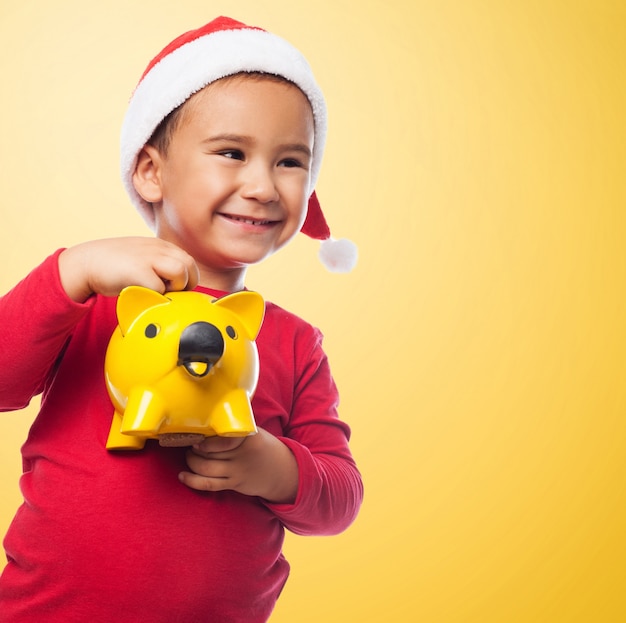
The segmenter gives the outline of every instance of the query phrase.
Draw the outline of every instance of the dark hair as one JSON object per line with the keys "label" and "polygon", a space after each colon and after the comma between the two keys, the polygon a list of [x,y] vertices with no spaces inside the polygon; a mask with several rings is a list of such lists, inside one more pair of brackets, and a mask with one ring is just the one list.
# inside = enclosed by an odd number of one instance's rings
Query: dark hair
{"label": "dark hair", "polygon": [[[166,156],[172,138],[175,132],[184,120],[185,112],[196,95],[205,89],[202,89],[192,95],[183,103],[168,114],[159,124],[154,131],[147,143],[155,148],[164,156]],[[231,81],[243,78],[260,81],[265,80],[276,82],[291,84],[299,88],[291,81],[279,75],[261,72],[241,72],[222,78],[211,83],[204,88],[207,88],[218,82]]]}

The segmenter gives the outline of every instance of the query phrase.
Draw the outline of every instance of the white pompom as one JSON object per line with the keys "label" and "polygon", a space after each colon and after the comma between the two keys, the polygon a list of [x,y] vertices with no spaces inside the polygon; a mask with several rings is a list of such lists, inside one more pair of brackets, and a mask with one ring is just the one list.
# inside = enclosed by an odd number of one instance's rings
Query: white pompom
{"label": "white pompom", "polygon": [[321,262],[330,272],[343,273],[349,272],[355,267],[358,257],[358,250],[356,244],[347,239],[341,239],[335,240],[330,238],[322,241],[318,255]]}

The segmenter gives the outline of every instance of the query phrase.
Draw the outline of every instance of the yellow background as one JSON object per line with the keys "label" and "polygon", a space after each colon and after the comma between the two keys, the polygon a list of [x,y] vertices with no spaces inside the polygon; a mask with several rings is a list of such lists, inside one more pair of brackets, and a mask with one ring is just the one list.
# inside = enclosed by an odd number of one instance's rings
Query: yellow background
{"label": "yellow background", "polygon": [[[625,208],[626,190],[626,6],[622,1],[452,0],[284,1],[124,0],[90,3],[79,0],[1,0],[0,19],[2,93],[0,123],[0,291],[6,290],[53,249],[91,238],[148,232],[124,196],[117,174],[118,133],[127,98],[149,58],[173,37],[222,13],[263,26],[293,41],[308,57],[327,96],[331,116],[328,148],[318,190],[335,235],[352,237],[360,245],[360,265],[351,276],[330,275],[317,265],[315,242],[302,238],[250,274],[249,286],[321,326],[343,399],[342,414],[354,429],[352,446],[363,473],[367,494],[360,518],[346,534],[331,538],[288,537],[287,550],[294,571],[271,622],[372,621],[445,623],[626,621],[626,451]],[[33,410],[3,415],[0,425],[0,531],[4,532],[18,504],[19,449],[34,414]]]}

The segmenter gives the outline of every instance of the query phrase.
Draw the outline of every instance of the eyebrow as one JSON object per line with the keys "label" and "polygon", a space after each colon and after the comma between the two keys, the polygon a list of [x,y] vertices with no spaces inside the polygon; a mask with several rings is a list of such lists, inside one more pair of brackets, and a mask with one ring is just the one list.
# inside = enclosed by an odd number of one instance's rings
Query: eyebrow
{"label": "eyebrow", "polygon": [[[208,137],[201,142],[208,144],[218,142],[230,142],[238,144],[253,143],[256,141],[252,136],[225,133]],[[312,154],[311,149],[306,145],[302,143],[288,143],[278,146],[282,150],[300,152],[311,158]]]}

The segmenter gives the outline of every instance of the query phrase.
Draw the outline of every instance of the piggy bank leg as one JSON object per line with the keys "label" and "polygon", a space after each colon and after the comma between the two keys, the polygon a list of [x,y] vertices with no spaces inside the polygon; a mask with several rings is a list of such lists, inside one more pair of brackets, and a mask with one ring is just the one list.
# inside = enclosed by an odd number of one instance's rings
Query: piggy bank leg
{"label": "piggy bank leg", "polygon": [[121,432],[122,416],[119,412],[115,411],[112,422],[106,445],[107,450],[139,450],[143,448],[145,444],[145,439],[126,435]]}
{"label": "piggy bank leg", "polygon": [[224,436],[246,436],[255,434],[257,430],[248,394],[244,390],[238,389],[227,394],[223,402],[214,409],[211,424],[217,435]]}
{"label": "piggy bank leg", "polygon": [[121,432],[128,435],[132,435],[147,438],[153,438],[157,436],[162,425],[166,419],[166,410],[163,401],[159,396],[151,390],[146,388],[136,388],[130,392],[122,420],[121,427]]}

